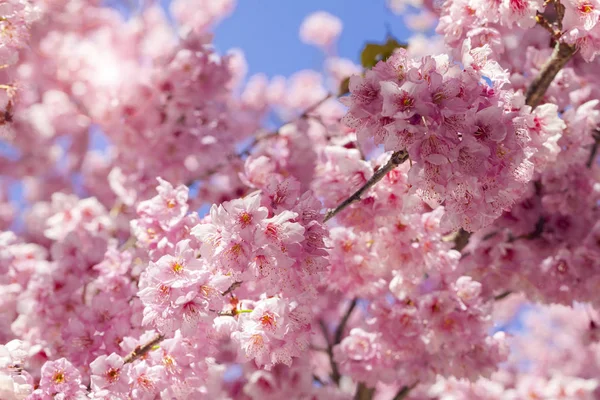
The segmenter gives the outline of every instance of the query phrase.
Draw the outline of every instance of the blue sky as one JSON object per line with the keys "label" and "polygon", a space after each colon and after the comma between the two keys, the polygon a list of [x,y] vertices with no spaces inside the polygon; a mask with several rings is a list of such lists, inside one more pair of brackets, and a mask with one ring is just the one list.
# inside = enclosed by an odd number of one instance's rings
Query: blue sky
{"label": "blue sky", "polygon": [[249,67],[249,74],[263,72],[269,76],[278,75],[288,76],[296,71],[304,69],[320,69],[323,61],[323,55],[318,49],[302,43],[298,35],[300,24],[306,16],[315,11],[323,10],[339,17],[345,26],[338,44],[338,55],[357,61],[362,47],[365,41],[384,42],[387,24],[395,37],[406,40],[409,35],[402,18],[391,13],[385,6],[385,0],[238,0],[238,4],[234,13],[217,27],[215,33],[215,44],[220,52],[232,48],[240,48],[244,51]]}

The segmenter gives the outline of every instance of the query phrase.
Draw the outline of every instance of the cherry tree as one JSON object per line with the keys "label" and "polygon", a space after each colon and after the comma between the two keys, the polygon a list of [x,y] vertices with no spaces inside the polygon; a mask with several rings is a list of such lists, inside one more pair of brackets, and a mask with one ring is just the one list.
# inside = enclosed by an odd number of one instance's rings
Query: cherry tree
{"label": "cherry tree", "polygon": [[[301,71],[290,77],[249,76],[242,52],[218,53],[212,45],[212,28],[236,8],[233,0],[172,0],[168,11],[152,0],[141,1],[127,17],[97,0],[1,0],[0,15],[0,399],[316,399],[362,400],[535,399],[600,399],[600,170],[597,152],[600,141],[600,0],[447,0],[443,2],[390,0],[388,6],[416,32],[435,28],[436,36],[415,35],[403,44],[391,36],[378,43],[368,43],[357,61],[340,58],[335,53],[343,22],[326,12],[314,12],[299,27],[299,40],[323,50],[323,71]],[[267,122],[273,114],[284,123],[272,129]]]}

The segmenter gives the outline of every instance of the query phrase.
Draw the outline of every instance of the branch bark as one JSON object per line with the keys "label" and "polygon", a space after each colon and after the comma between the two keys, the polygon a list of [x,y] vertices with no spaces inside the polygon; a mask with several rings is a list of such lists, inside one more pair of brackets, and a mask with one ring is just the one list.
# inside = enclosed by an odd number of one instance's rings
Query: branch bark
{"label": "branch bark", "polygon": [[241,281],[235,281],[237,282],[233,282],[227,290],[222,293],[222,296],[225,296],[233,292],[233,291],[241,286],[243,282]]}
{"label": "branch bark", "polygon": [[354,400],[371,400],[373,397],[375,390],[374,388],[369,388],[363,383],[359,383],[354,397]]}
{"label": "branch bark", "polygon": [[409,159],[408,154],[404,149],[393,153],[389,161],[384,166],[380,167],[366,183],[349,197],[338,205],[336,208],[328,211],[323,221],[325,223],[347,207],[353,203],[360,200],[363,194],[381,180],[389,172]]}
{"label": "branch bark", "polygon": [[330,340],[327,327],[324,321],[322,320],[319,321],[322,331],[327,343],[327,348],[326,350],[330,360],[330,364],[332,369],[331,377],[334,382],[339,385],[341,375],[338,368],[336,363],[333,358],[333,347],[341,342],[344,330],[351,315],[357,304],[357,300],[355,297],[351,302],[347,310],[344,314],[338,326],[335,331],[334,335],[333,340]]}
{"label": "branch bark", "polygon": [[599,146],[600,146],[600,128],[596,128],[593,133],[594,142],[591,149],[590,155],[586,163],[587,168],[591,168],[593,164],[597,154]]}
{"label": "branch bark", "polygon": [[526,104],[530,106],[534,109],[540,104],[548,88],[557,74],[568,62],[576,52],[576,47],[561,42],[556,44],[550,58],[542,67],[538,75],[529,86],[526,95]]}
{"label": "branch bark", "polygon": [[137,360],[142,357],[150,351],[155,346],[163,340],[166,337],[162,334],[158,334],[145,344],[136,346],[128,355],[124,357],[124,363],[131,363]]}
{"label": "branch bark", "polygon": [[413,389],[417,386],[418,382],[418,381],[413,384],[414,385],[409,386],[405,386],[401,387],[394,397],[393,400],[402,400],[406,398],[412,390]]}

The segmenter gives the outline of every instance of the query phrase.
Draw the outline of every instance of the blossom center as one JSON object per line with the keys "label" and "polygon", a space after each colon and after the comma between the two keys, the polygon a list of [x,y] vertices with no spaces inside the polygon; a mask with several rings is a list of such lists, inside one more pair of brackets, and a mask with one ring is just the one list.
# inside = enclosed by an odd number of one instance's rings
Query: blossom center
{"label": "blossom center", "polygon": [[173,273],[174,272],[178,274],[182,272],[184,268],[182,264],[179,262],[175,262],[172,266]]}
{"label": "blossom center", "polygon": [[245,227],[249,225],[251,223],[252,219],[252,215],[247,212],[243,212],[239,217],[239,220],[242,226]]}
{"label": "blossom center", "polygon": [[263,327],[266,328],[272,329],[276,327],[276,323],[274,315],[271,313],[265,313],[260,319],[260,321]]}
{"label": "blossom center", "polygon": [[583,14],[587,14],[591,13],[594,9],[593,5],[589,3],[586,2],[579,5],[578,10],[580,12]]}
{"label": "blossom center", "polygon": [[64,371],[60,370],[56,372],[55,372],[52,378],[52,379],[56,384],[60,384],[65,382],[65,376]]}
{"label": "blossom center", "polygon": [[111,368],[105,373],[107,380],[111,383],[113,383],[117,381],[119,377],[120,373],[120,370],[116,368]]}

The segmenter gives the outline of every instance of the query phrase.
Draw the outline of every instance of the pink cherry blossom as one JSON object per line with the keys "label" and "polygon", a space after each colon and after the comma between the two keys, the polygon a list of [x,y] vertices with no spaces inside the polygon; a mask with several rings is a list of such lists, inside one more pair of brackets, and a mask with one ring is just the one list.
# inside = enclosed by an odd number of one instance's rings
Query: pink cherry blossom
{"label": "pink cherry blossom", "polygon": [[305,18],[300,28],[300,37],[303,42],[315,45],[325,50],[329,50],[342,31],[342,23],[340,19],[324,11],[320,11],[311,14]]}

